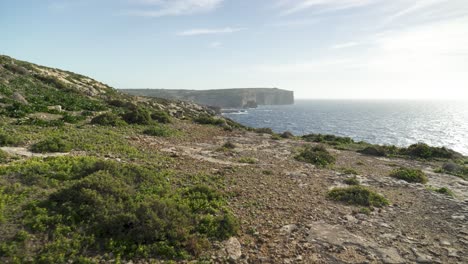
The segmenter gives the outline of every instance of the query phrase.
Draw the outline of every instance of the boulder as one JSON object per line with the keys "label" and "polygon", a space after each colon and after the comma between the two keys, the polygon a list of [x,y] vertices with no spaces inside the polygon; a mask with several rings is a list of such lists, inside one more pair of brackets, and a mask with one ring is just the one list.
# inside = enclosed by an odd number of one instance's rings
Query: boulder
{"label": "boulder", "polygon": [[25,98],[23,95],[18,92],[14,92],[12,96],[12,99],[19,103],[28,105],[29,103]]}

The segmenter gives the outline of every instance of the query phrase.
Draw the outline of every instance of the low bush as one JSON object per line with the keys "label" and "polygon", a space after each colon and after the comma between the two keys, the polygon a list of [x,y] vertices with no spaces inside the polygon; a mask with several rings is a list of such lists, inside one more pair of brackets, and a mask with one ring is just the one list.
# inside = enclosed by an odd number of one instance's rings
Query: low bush
{"label": "low bush", "polygon": [[151,115],[152,120],[157,121],[159,123],[166,124],[171,123],[171,119],[170,115],[166,112],[162,111],[156,111],[158,112],[153,112]]}
{"label": "low bush", "polygon": [[436,170],[436,172],[441,173],[445,173],[463,178],[463,179],[468,180],[468,166],[454,163],[452,162],[447,162],[449,163],[444,163],[441,168]]}
{"label": "low bush", "polygon": [[352,187],[338,188],[333,189],[328,192],[328,197],[333,200],[342,202],[351,205],[368,206],[381,207],[389,204],[388,200],[381,195],[365,187],[361,186],[350,186]]}
{"label": "low bush", "polygon": [[21,119],[17,120],[15,124],[18,125],[27,125],[43,127],[60,127],[64,126],[65,122],[61,119],[51,120],[45,120],[33,117],[34,118],[29,118]]}
{"label": "low bush", "polygon": [[[209,240],[224,240],[238,233],[238,222],[229,210],[223,194],[205,185],[196,185],[172,186],[168,180],[171,174],[155,168],[100,160],[96,158],[67,156],[43,159],[31,159],[0,168],[0,175],[7,177],[17,177],[22,182],[29,181],[32,187],[50,187],[43,190],[48,194],[22,201],[24,205],[20,206],[15,203],[3,203],[3,189],[0,187],[0,218],[5,205],[7,210],[12,210],[13,205],[22,212],[18,221],[22,229],[27,231],[11,237],[1,238],[0,251],[7,262],[14,257],[19,260],[30,259],[39,259],[44,263],[89,263],[84,260],[97,254],[106,256],[113,255],[110,259],[140,260],[145,259],[190,259],[190,255],[196,256],[210,248]],[[56,180],[61,184],[47,185],[47,181]],[[30,236],[35,236],[35,241],[26,241]],[[23,195],[36,195],[29,192]],[[43,182],[40,186],[35,182]],[[21,240],[27,243],[17,243]],[[29,250],[33,244],[34,250]]]}
{"label": "low bush", "polygon": [[241,163],[250,164],[256,164],[258,161],[256,159],[249,157],[243,157],[239,159],[240,164]]}
{"label": "low bush", "polygon": [[427,183],[428,180],[426,175],[421,170],[417,169],[404,168],[400,168],[396,170],[395,170],[390,173],[390,176],[399,179],[412,183]]}
{"label": "low bush", "polygon": [[318,145],[320,146],[307,146],[297,155],[295,157],[296,160],[309,163],[316,165],[320,167],[325,167],[329,165],[334,164],[336,159],[327,151],[325,147]]}
{"label": "low bush", "polygon": [[292,134],[290,131],[286,131],[284,132],[280,135],[282,139],[283,138],[287,139],[294,138],[293,132]]}
{"label": "low bush", "polygon": [[357,175],[359,174],[355,169],[351,168],[340,168],[340,171],[345,174],[350,175]]}
{"label": "low bush", "polygon": [[273,130],[270,128],[257,128],[253,130],[255,131],[254,132],[261,134],[274,134]]}
{"label": "low bush", "polygon": [[105,113],[95,117],[91,120],[91,124],[94,124],[104,126],[121,126],[126,124],[121,118],[111,113]]}
{"label": "low bush", "polygon": [[86,117],[82,115],[71,115],[67,113],[65,113],[62,118],[61,120],[64,122],[72,124],[75,124],[86,119]]}
{"label": "low bush", "polygon": [[348,178],[343,181],[345,184],[350,185],[358,185],[360,184],[359,180],[355,177],[351,177],[353,178]]}
{"label": "low bush", "polygon": [[172,131],[165,127],[159,126],[153,126],[143,131],[143,134],[151,136],[163,137],[167,137],[172,136],[170,135],[174,133]]}
{"label": "low bush", "polygon": [[333,135],[313,134],[310,134],[302,136],[303,139],[310,142],[325,143],[332,145],[344,144],[348,144],[355,143],[354,140],[348,137],[342,137]]}
{"label": "low bush", "polygon": [[151,124],[152,120],[149,111],[139,108],[134,110],[133,110],[126,113],[121,116],[123,120],[127,122],[129,124],[134,124],[147,125]]}
{"label": "low bush", "polygon": [[14,64],[7,64],[3,65],[4,68],[14,73],[21,74],[21,75],[25,75],[29,73],[29,71],[25,68],[21,66]]}
{"label": "low bush", "polygon": [[454,195],[453,191],[452,191],[448,188],[444,187],[440,187],[442,188],[435,189],[435,192],[449,196],[453,197]]}
{"label": "low bush", "polygon": [[200,116],[198,117],[193,119],[194,122],[199,124],[208,125],[222,126],[226,124],[226,122],[224,119],[211,117],[212,116]]}
{"label": "low bush", "polygon": [[387,151],[381,146],[370,146],[358,151],[361,153],[367,155],[374,156],[383,157],[387,156]]}
{"label": "low bush", "polygon": [[16,146],[20,144],[21,143],[21,139],[15,135],[11,135],[4,132],[0,132],[0,146]]}
{"label": "low bush", "polygon": [[452,150],[448,149],[444,147],[432,147],[424,143],[418,143],[408,146],[410,147],[400,150],[401,154],[406,155],[417,158],[428,159],[436,158],[447,159],[457,159],[462,157],[462,155]]}
{"label": "low bush", "polygon": [[0,163],[3,163],[7,161],[9,157],[8,153],[4,152],[6,151],[0,150]]}
{"label": "low bush", "polygon": [[41,153],[51,153],[62,152],[62,153],[71,151],[72,147],[72,145],[64,140],[60,138],[54,138],[49,138],[39,142],[31,146],[31,150],[32,152]]}
{"label": "low bush", "polygon": [[223,150],[224,149],[235,149],[236,147],[237,146],[233,143],[229,141],[225,143],[222,145]]}

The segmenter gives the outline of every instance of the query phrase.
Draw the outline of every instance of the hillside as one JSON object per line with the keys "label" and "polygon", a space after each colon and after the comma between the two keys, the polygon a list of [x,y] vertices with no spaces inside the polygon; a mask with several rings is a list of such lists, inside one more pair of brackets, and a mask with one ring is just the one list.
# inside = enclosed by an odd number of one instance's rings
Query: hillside
{"label": "hillside", "polygon": [[223,108],[249,108],[256,107],[259,105],[283,105],[294,104],[294,92],[275,88],[239,88],[237,89],[197,90],[180,90],[158,89],[122,89],[123,92],[134,95],[164,98],[194,102],[198,104]]}
{"label": "hillside", "polygon": [[329,135],[307,135],[299,137],[286,132],[280,135],[268,129],[252,129],[215,115],[210,109],[188,102],[125,95],[104,84],[84,76],[0,56],[0,263],[386,263],[468,263],[468,158],[448,149],[431,147],[421,143],[405,148],[378,146]]}

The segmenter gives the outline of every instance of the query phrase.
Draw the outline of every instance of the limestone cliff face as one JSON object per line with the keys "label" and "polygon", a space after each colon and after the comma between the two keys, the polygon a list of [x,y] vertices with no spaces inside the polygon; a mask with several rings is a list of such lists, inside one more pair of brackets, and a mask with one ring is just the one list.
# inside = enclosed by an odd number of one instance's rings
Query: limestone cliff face
{"label": "limestone cliff face", "polygon": [[240,89],[230,89],[208,90],[177,90],[155,89],[123,89],[122,91],[133,95],[155,97],[180,100],[185,101],[191,101],[199,104],[224,108],[233,108],[252,107],[256,105],[285,105],[294,103],[294,92],[275,88],[242,88]]}

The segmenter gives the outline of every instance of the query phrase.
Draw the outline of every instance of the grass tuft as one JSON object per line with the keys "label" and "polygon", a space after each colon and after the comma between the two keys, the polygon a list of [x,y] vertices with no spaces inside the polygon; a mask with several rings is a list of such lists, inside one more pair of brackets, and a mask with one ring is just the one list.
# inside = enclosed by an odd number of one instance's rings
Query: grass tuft
{"label": "grass tuft", "polygon": [[425,184],[428,180],[426,175],[421,170],[417,169],[404,168],[400,168],[396,170],[395,170],[390,173],[390,176],[399,179],[403,180],[410,183],[421,183]]}
{"label": "grass tuft", "polygon": [[335,188],[328,192],[328,198],[351,205],[368,206],[381,207],[389,204],[388,200],[381,195],[365,187],[361,186],[350,186],[352,187],[339,188]]}

